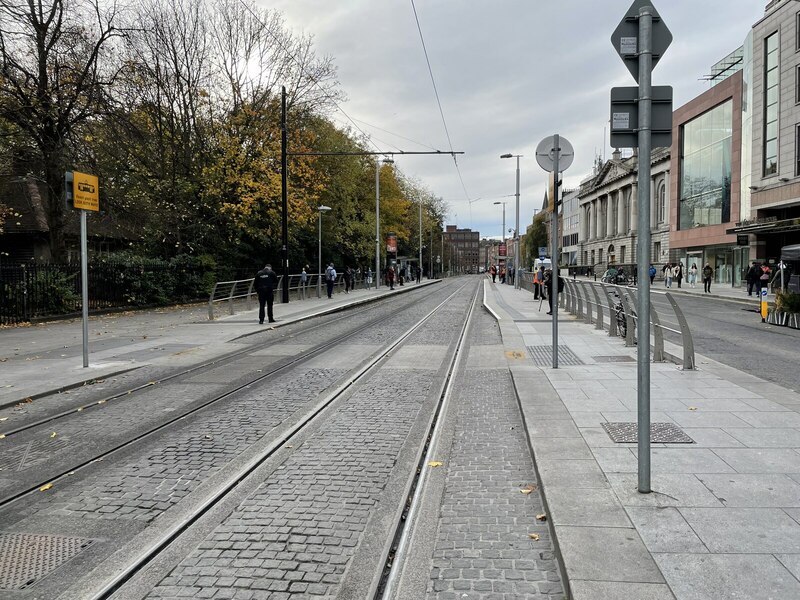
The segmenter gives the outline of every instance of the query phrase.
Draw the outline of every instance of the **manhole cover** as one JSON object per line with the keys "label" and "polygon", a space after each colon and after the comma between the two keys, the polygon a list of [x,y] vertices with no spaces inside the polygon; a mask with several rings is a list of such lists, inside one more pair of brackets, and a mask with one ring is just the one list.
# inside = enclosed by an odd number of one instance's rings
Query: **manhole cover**
{"label": "manhole cover", "polygon": [[634,357],[622,355],[611,355],[609,356],[596,356],[592,357],[596,362],[601,363],[617,363],[632,362],[636,362],[636,359]]}
{"label": "manhole cover", "polygon": [[[651,443],[694,443],[694,440],[673,423],[659,422],[651,423],[650,430],[650,439]],[[607,422],[602,425],[612,440],[616,443],[638,443],[638,423],[616,422]]]}
{"label": "manhole cover", "polygon": [[[538,366],[550,366],[552,363],[552,345],[545,345],[541,346],[526,346],[531,355],[534,363]],[[559,365],[568,366],[574,366],[586,364],[567,346],[559,344],[558,349],[558,359]]]}
{"label": "manhole cover", "polygon": [[94,540],[59,536],[15,533],[17,534],[0,534],[0,590],[18,590],[27,588],[33,585],[91,545]]}

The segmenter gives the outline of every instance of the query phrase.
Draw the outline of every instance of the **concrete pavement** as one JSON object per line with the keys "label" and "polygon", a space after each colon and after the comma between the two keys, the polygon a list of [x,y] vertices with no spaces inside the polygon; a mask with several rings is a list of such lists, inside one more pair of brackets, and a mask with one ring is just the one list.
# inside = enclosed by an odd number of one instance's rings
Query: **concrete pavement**
{"label": "concrete pavement", "polygon": [[528,432],[547,506],[574,600],[696,600],[743,599],[756,600],[800,598],[800,395],[698,355],[699,369],[687,372],[670,363],[651,363],[651,421],[674,424],[692,439],[692,443],[652,443],[652,494],[637,492],[637,444],[614,442],[603,427],[604,422],[636,422],[637,391],[636,350],[564,313],[559,314],[560,349],[566,354],[557,371],[550,367],[551,321],[530,293],[486,281],[486,305],[498,315],[504,346]]}
{"label": "concrete pavement", "polygon": [[397,285],[392,293],[387,287],[334,294],[333,298],[316,298],[313,289],[310,298],[302,301],[293,299],[287,304],[274,303],[275,324],[258,325],[258,301],[252,303],[253,308],[229,315],[226,306],[217,309],[215,321],[209,321],[207,303],[116,313],[89,317],[89,368],[82,367],[82,332],[80,319],[60,320],[24,326],[0,328],[0,408],[8,407],[27,400],[88,384],[146,366],[178,367],[196,364],[225,354],[233,350],[229,342],[268,328],[279,327],[316,315],[339,311],[362,303],[371,302],[389,294],[401,293],[436,281],[425,280],[420,284]]}

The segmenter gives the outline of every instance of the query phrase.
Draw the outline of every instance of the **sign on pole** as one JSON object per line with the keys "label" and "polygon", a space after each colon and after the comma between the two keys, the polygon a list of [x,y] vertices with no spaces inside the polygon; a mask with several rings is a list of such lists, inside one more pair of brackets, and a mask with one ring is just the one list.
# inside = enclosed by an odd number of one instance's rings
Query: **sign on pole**
{"label": "sign on pole", "polygon": [[558,282],[560,277],[558,265],[559,261],[558,216],[558,193],[560,173],[566,170],[572,163],[574,159],[574,151],[572,145],[564,138],[557,134],[542,140],[536,148],[536,160],[542,169],[551,173],[552,183],[552,192],[550,200],[551,222],[551,288],[549,295],[551,304],[552,324],[552,365],[554,369],[558,368]]}
{"label": "sign on pole", "polygon": [[99,211],[99,186],[98,177],[93,175],[72,171],[72,177],[73,181],[72,186],[74,208],[84,210]]}
{"label": "sign on pole", "polygon": [[[649,0],[635,0],[610,38],[612,44],[639,85],[638,89],[618,88],[612,90],[611,122],[612,126],[612,146],[615,138],[623,148],[635,142],[639,149],[638,172],[638,214],[637,265],[639,273],[646,273],[650,264],[651,240],[650,221],[651,161],[652,147],[671,141],[662,131],[667,128],[666,115],[660,105],[666,105],[666,90],[652,87],[652,70],[672,42],[672,35]],[[637,323],[637,410],[638,490],[642,493],[651,493],[650,468],[650,322],[650,282],[648,277],[639,277],[636,313],[641,316]],[[652,135],[651,130],[657,126],[661,130]],[[658,121],[654,121],[655,111],[659,111]],[[661,101],[653,102],[657,92]],[[668,127],[671,132],[671,110]]]}
{"label": "sign on pole", "polygon": [[[611,89],[611,122],[610,145],[615,148],[638,148],[639,110],[639,87],[616,87]],[[673,88],[669,86],[652,86],[652,104],[651,147],[670,147],[672,142],[672,124]]]}
{"label": "sign on pole", "polygon": [[672,34],[663,22],[654,7],[651,0],[635,0],[628,10],[620,23],[611,36],[611,43],[638,84],[639,82],[639,60],[640,46],[639,17],[640,9],[646,6],[650,6],[653,24],[652,31],[652,42],[650,50],[652,57],[652,67],[654,68],[672,42]]}

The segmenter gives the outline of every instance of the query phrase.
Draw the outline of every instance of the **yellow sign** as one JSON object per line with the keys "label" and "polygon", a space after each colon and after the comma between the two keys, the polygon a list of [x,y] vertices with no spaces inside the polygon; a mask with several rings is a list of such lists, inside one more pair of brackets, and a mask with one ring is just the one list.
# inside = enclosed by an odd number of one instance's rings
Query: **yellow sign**
{"label": "yellow sign", "polygon": [[73,173],[73,202],[74,208],[95,211],[99,211],[99,184],[97,176],[82,173],[75,171]]}

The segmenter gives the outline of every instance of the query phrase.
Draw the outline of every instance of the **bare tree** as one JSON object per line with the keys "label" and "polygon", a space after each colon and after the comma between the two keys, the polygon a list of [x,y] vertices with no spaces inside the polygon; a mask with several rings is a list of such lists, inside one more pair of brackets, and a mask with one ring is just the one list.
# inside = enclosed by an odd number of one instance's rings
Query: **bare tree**
{"label": "bare tree", "polygon": [[111,48],[112,39],[123,33],[115,27],[116,5],[98,0],[0,0],[0,116],[16,126],[34,143],[40,156],[42,175],[48,187],[48,219],[51,252],[53,260],[64,260],[66,253],[64,234],[64,172],[69,164],[71,137],[79,126],[99,114],[103,109],[107,90],[113,84],[118,72]]}

